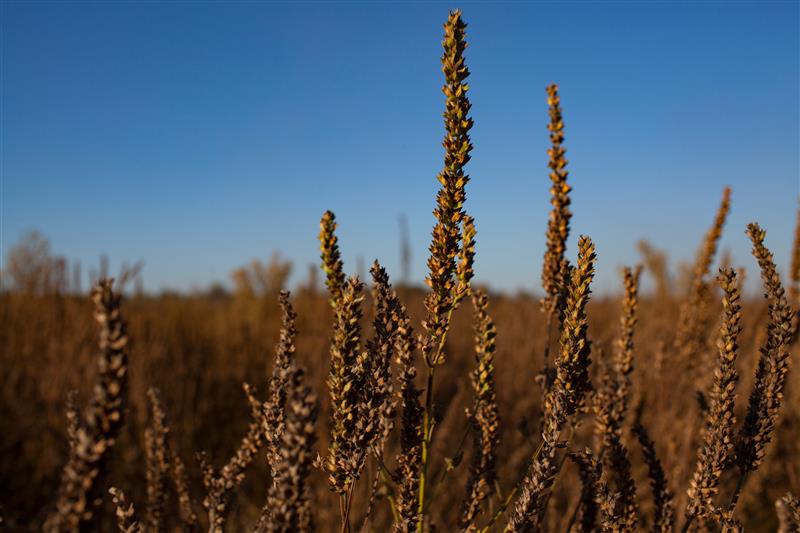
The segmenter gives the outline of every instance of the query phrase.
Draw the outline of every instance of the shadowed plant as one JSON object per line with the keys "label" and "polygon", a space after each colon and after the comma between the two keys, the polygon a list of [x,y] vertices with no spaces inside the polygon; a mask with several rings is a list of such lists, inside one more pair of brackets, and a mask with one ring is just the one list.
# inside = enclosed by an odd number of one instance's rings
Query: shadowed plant
{"label": "shadowed plant", "polygon": [[583,405],[585,395],[591,388],[588,372],[591,351],[587,333],[586,307],[590,291],[590,285],[594,275],[595,251],[593,243],[588,237],[582,236],[578,242],[578,262],[572,273],[565,307],[559,358],[556,363],[556,379],[548,392],[544,408],[541,442],[531,461],[528,473],[523,480],[507,530],[517,532],[541,530],[544,511],[556,475],[561,467],[556,458],[558,449],[568,444],[560,442],[561,431],[568,418]]}
{"label": "shadowed plant", "polygon": [[426,333],[421,344],[421,350],[428,371],[423,414],[423,431],[418,496],[418,514],[422,514],[426,504],[426,488],[429,483],[430,446],[433,437],[434,379],[436,368],[446,360],[445,344],[453,313],[468,292],[473,273],[472,267],[475,231],[473,219],[463,211],[466,196],[465,187],[469,179],[464,170],[469,161],[472,146],[469,135],[473,122],[469,115],[471,105],[467,95],[469,87],[465,79],[470,75],[463,56],[467,45],[465,37],[466,25],[463,21],[460,10],[453,10],[444,26],[442,65],[445,81],[442,90],[446,98],[444,117],[446,133],[443,143],[445,150],[444,167],[437,178],[441,186],[438,192],[434,212],[436,220],[432,233],[428,263],[429,272],[426,282],[432,291],[425,297],[426,317],[422,325]]}
{"label": "shadowed plant", "polygon": [[109,491],[113,498],[113,502],[116,510],[116,514],[117,526],[120,533],[141,533],[144,531],[137,520],[134,505],[128,501],[123,491],[112,487]]}
{"label": "shadowed plant", "polygon": [[246,470],[256,457],[264,443],[263,407],[261,402],[255,397],[253,388],[245,382],[243,389],[250,405],[251,417],[247,433],[241,440],[234,454],[222,468],[218,471],[212,466],[206,453],[198,453],[198,460],[201,465],[206,496],[203,500],[203,505],[208,515],[209,533],[222,533],[228,510],[229,501],[234,491],[244,480]]}
{"label": "shadowed plant", "polygon": [[740,472],[738,483],[726,512],[732,514],[748,475],[762,463],[767,445],[771,442],[783,399],[783,392],[788,371],[788,348],[792,335],[792,320],[793,312],[786,299],[780,278],[774,263],[772,253],[764,244],[766,233],[758,224],[752,223],[748,225],[747,233],[753,244],[753,255],[757,259],[761,272],[761,276],[768,303],[768,322],[765,338],[761,347],[756,371],[755,380],[749,399],[746,417],[735,444],[736,464]]}
{"label": "shadowed plant", "polygon": [[96,382],[90,403],[82,414],[76,410],[70,410],[69,420],[70,448],[68,461],[63,470],[55,509],[43,525],[46,532],[85,531],[92,529],[97,518],[96,512],[102,500],[103,477],[107,475],[107,463],[123,423],[124,403],[128,377],[128,338],[126,324],[120,312],[120,295],[113,290],[113,279],[102,279],[92,291],[91,297],[95,306],[94,317],[100,328],[99,351]]}
{"label": "shadowed plant", "polygon": [[657,455],[654,444],[643,425],[637,422],[633,429],[641,447],[647,467],[651,490],[653,496],[654,510],[650,530],[654,533],[666,533],[674,531],[674,519],[673,496],[669,488],[663,466]]}
{"label": "shadowed plant", "polygon": [[689,503],[686,512],[687,520],[694,516],[701,519],[710,517],[715,507],[714,499],[718,491],[721,476],[733,447],[733,440],[735,420],[734,413],[735,392],[738,376],[735,364],[738,353],[738,337],[741,330],[741,311],[739,290],[735,270],[728,268],[720,272],[718,281],[724,293],[723,300],[723,316],[718,343],[718,360],[703,432],[703,442],[698,451],[697,465],[688,490]]}
{"label": "shadowed plant", "polygon": [[471,376],[473,391],[473,408],[467,411],[467,419],[472,427],[473,437],[473,458],[471,462],[467,490],[467,498],[464,503],[459,526],[467,530],[475,530],[475,521],[480,511],[481,505],[491,493],[496,479],[496,457],[499,440],[500,425],[494,376],[494,364],[496,328],[492,319],[488,314],[488,296],[481,291],[474,291],[472,298],[474,310],[474,327],[476,367]]}

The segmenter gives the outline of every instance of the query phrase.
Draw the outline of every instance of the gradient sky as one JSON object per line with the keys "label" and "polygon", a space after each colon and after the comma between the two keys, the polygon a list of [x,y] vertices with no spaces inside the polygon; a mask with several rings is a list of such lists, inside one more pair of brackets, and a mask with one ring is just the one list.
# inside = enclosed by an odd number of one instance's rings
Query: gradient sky
{"label": "gradient sky", "polygon": [[[340,222],[340,242],[347,270],[378,256],[396,278],[400,274],[398,215],[405,212],[409,220],[414,280],[423,281],[438,173],[442,163],[441,26],[452,3],[347,3],[199,2],[17,3],[2,1],[2,102],[0,250],[3,256],[25,230],[37,228],[51,240],[54,252],[81,260],[86,270],[107,252],[114,271],[123,260],[143,259],[145,287],[187,289],[226,279],[231,268],[278,250],[295,261],[295,280],[305,277],[308,264],[317,261],[318,220],[325,208],[334,210]],[[478,219],[477,279],[504,290],[537,289],[548,209],[546,84],[559,82],[564,109],[574,216],[568,254],[574,257],[576,235],[589,233],[599,249],[598,291],[616,290],[619,266],[637,261],[635,242],[642,237],[669,251],[673,262],[691,257],[712,220],[724,185],[733,186],[732,211],[723,243],[738,263],[755,270],[744,231],[747,221],[758,220],[768,231],[767,241],[783,271],[787,267],[799,187],[799,2],[606,2],[461,4],[468,30],[474,149],[466,209]]]}

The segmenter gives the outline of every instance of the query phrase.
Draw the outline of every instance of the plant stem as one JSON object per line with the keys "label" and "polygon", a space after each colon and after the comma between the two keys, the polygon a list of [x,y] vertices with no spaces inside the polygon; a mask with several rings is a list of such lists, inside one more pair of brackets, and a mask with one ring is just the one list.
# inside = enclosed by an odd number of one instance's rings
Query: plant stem
{"label": "plant stem", "polygon": [[738,503],[739,498],[749,473],[749,470],[743,470],[741,473],[737,482],[737,485],[732,496],[728,507],[728,511],[732,514],[733,511]]}
{"label": "plant stem", "polygon": [[490,520],[480,531],[480,533],[484,533],[488,532],[490,527],[494,525],[505,512],[511,501],[518,491],[520,485],[527,475],[534,462],[538,457],[543,449],[544,441],[542,440],[539,444],[530,461],[525,474],[515,485],[502,503],[499,509],[495,513]]}
{"label": "plant stem", "polygon": [[381,457],[376,454],[375,456],[379,471],[379,474],[384,484],[386,484],[390,491],[387,496],[394,523],[400,523],[400,517],[396,507],[396,501],[391,484],[391,475]]}
{"label": "plant stem", "polygon": [[438,346],[433,358],[425,357],[428,370],[423,418],[423,434],[419,489],[418,512],[420,516],[417,530],[421,533],[423,531],[426,487],[430,460],[430,447],[434,425],[432,420],[434,379],[435,371],[444,349],[453,313],[460,300],[455,298],[446,316],[444,332],[439,339]]}
{"label": "plant stem", "polygon": [[340,508],[343,509],[342,516],[342,520],[341,533],[350,533],[350,526],[349,519],[352,503],[352,499],[354,487],[354,483],[351,483],[349,491],[340,498]]}
{"label": "plant stem", "polygon": [[[426,511],[436,496],[437,491],[446,478],[450,471],[456,467],[451,468],[445,468],[436,484],[431,486],[430,492],[430,496],[424,510]],[[466,440],[466,439],[470,432],[470,426],[467,427],[453,456],[454,457],[458,456],[462,449]]]}

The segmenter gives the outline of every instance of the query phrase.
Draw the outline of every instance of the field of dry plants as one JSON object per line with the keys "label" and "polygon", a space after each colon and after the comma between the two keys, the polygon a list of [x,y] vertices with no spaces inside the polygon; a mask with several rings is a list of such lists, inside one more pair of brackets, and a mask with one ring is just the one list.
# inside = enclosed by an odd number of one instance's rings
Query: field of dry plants
{"label": "field of dry plants", "polygon": [[[235,294],[120,296],[119,280],[99,279],[89,298],[64,290],[64,280],[19,255],[9,262],[0,303],[0,480],[1,530],[161,532],[165,531],[380,531],[800,531],[800,385],[789,367],[796,357],[800,276],[800,226],[795,240],[789,274],[782,280],[769,248],[776,245],[758,224],[726,229],[752,241],[752,262],[737,268],[716,255],[732,198],[726,188],[719,206],[709,206],[709,228],[697,228],[698,253],[686,281],[669,272],[664,255],[643,243],[641,265],[624,269],[618,297],[592,298],[596,250],[589,236],[580,236],[576,250],[566,250],[571,214],[561,106],[556,85],[547,88],[551,211],[546,231],[540,298],[491,295],[472,284],[476,226],[465,201],[471,146],[464,21],[455,10],[444,25],[445,157],[435,207],[426,290],[394,283],[376,261],[366,282],[346,275],[340,256],[333,212],[322,215],[319,238],[326,290],[305,286],[290,294],[281,291],[285,274],[279,267],[269,282],[248,281],[248,271],[239,271]],[[764,298],[747,300],[739,295],[745,275],[761,278]],[[640,276],[650,276],[656,289],[639,295]]]}

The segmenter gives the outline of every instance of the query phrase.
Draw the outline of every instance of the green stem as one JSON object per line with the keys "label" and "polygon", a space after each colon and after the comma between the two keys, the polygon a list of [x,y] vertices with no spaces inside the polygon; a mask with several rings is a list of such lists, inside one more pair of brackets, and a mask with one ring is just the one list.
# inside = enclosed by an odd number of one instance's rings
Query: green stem
{"label": "green stem", "polygon": [[391,475],[388,470],[382,459],[382,457],[376,454],[375,456],[381,479],[388,488],[390,493],[386,496],[390,505],[390,509],[395,523],[400,523],[400,517],[396,507],[396,501],[391,483]]}
{"label": "green stem", "polygon": [[490,520],[480,531],[480,533],[487,533],[489,530],[504,513],[518,491],[520,485],[524,480],[531,468],[543,449],[544,441],[542,440],[535,451],[529,463],[525,474],[515,485],[509,493],[499,508],[495,513]]}
{"label": "green stem", "polygon": [[420,518],[417,530],[422,533],[424,523],[425,497],[430,459],[430,447],[434,425],[432,417],[434,380],[435,369],[438,364],[444,349],[453,313],[461,298],[456,298],[450,307],[444,325],[444,331],[439,340],[437,348],[433,358],[424,357],[429,370],[428,371],[425,399],[425,405],[423,417],[423,432],[422,451],[419,487],[418,512]]}
{"label": "green stem", "polygon": [[[435,499],[438,489],[445,480],[450,471],[456,467],[448,468],[446,467],[443,471],[437,483],[430,488],[430,496],[424,510],[426,511]],[[461,451],[470,432],[470,426],[467,427],[453,456],[456,458]]]}
{"label": "green stem", "polygon": [[[556,486],[561,477],[563,465],[567,457],[567,452],[562,457],[558,468],[558,472],[556,478],[551,486],[544,503],[542,509],[542,521],[544,524],[544,521],[549,503]],[[571,441],[572,430],[571,432],[567,442]]]}
{"label": "green stem", "polygon": [[[501,506],[488,523],[481,529],[479,533],[487,533],[489,530],[505,512],[518,491],[521,484],[525,479],[533,466],[534,462],[537,460],[543,449],[544,443],[543,439],[539,444],[529,463],[525,474],[515,485]],[[569,443],[574,433],[574,427],[571,423],[569,434],[564,442],[565,447],[569,448]],[[565,458],[566,454],[562,459],[559,468],[559,474]],[[548,493],[548,499],[545,503],[546,507],[550,495]],[[552,495],[552,486],[550,493]]]}

